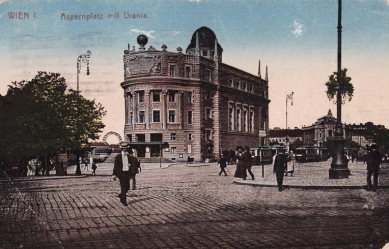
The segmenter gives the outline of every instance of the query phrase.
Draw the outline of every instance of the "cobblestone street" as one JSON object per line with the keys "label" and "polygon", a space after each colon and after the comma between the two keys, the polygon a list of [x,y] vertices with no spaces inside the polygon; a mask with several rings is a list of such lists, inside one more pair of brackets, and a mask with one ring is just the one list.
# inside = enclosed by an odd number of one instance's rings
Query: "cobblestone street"
{"label": "cobblestone street", "polygon": [[[381,188],[376,192],[369,192],[363,189],[309,189],[289,188],[280,193],[276,187],[257,187],[250,185],[233,184],[233,176],[218,176],[219,168],[214,164],[202,167],[188,167],[184,165],[174,165],[167,168],[145,169],[137,177],[137,190],[130,190],[127,196],[128,206],[122,206],[117,195],[120,189],[118,181],[110,181],[109,171],[97,170],[97,176],[91,176],[89,172],[85,177],[42,180],[9,180],[1,177],[0,248],[351,248],[382,248],[389,238],[389,215],[388,188]],[[258,178],[261,174],[261,167],[256,166],[252,169]],[[381,171],[380,177],[388,179],[389,169]],[[235,166],[228,166],[229,172],[233,173]]]}

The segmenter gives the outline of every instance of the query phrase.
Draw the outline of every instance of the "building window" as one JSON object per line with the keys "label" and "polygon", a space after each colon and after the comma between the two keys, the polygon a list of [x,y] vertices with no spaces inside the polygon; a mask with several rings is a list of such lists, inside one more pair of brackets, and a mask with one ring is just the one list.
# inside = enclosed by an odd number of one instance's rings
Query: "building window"
{"label": "building window", "polygon": [[153,110],[153,122],[156,123],[160,122],[160,111],[158,110]]}
{"label": "building window", "polygon": [[185,76],[186,78],[190,78],[191,72],[191,68],[190,67],[186,67],[185,70]]}
{"label": "building window", "polygon": [[248,84],[248,92],[252,93],[253,92],[253,88],[252,84]]}
{"label": "building window", "polygon": [[155,134],[150,134],[150,141],[153,142],[161,142],[162,140],[163,134],[159,133],[153,133]]}
{"label": "building window", "polygon": [[139,123],[145,123],[145,111],[139,111],[139,121],[138,119]]}
{"label": "building window", "polygon": [[206,108],[206,119],[212,119],[212,113],[210,108]]}
{"label": "building window", "polygon": [[207,81],[211,81],[211,71],[209,70],[205,70],[205,80]]}
{"label": "building window", "polygon": [[234,87],[234,81],[233,77],[230,77],[229,80],[229,85],[230,87]]}
{"label": "building window", "polygon": [[234,130],[234,108],[235,107],[231,106],[229,108],[229,130],[232,131]]}
{"label": "building window", "polygon": [[203,56],[207,56],[208,55],[208,51],[206,50],[201,51],[203,52]]}
{"label": "building window", "polygon": [[138,93],[139,104],[140,103],[146,102],[145,101],[144,91],[142,91]]}
{"label": "building window", "polygon": [[188,154],[192,153],[192,147],[189,143],[187,147],[187,152]]}
{"label": "building window", "polygon": [[241,110],[238,108],[236,112],[237,116],[237,131],[241,131]]}
{"label": "building window", "polygon": [[160,102],[160,92],[153,92],[153,102]]}
{"label": "building window", "polygon": [[171,147],[170,151],[171,149],[171,154],[175,154],[176,152],[176,147]]}
{"label": "building window", "polygon": [[175,75],[175,65],[170,65],[170,77],[174,77]]}
{"label": "building window", "polygon": [[328,130],[328,136],[330,137],[334,136],[332,134],[332,130]]}
{"label": "building window", "polygon": [[188,111],[188,125],[192,125],[193,119],[192,115],[192,111]]}
{"label": "building window", "polygon": [[175,110],[169,110],[169,122],[175,122]]}
{"label": "building window", "polygon": [[176,139],[176,133],[171,133],[171,137],[170,140],[175,141]]}
{"label": "building window", "polygon": [[136,134],[137,140],[137,142],[145,142],[145,134]]}
{"label": "building window", "polygon": [[128,113],[127,124],[132,124],[132,112],[130,112]]}
{"label": "building window", "polygon": [[211,141],[212,139],[211,134],[211,130],[206,130],[206,139],[207,141]]}
{"label": "building window", "polygon": [[242,90],[247,91],[247,87],[246,89],[247,86],[247,83],[244,81],[243,80],[242,86]]}
{"label": "building window", "polygon": [[235,87],[238,89],[240,89],[240,80],[238,79],[236,79],[235,83]]}
{"label": "building window", "polygon": [[205,99],[210,99],[210,93],[211,92],[207,91],[205,93]]}
{"label": "building window", "polygon": [[194,134],[190,133],[188,135],[188,140],[191,141],[193,140],[193,135]]}
{"label": "building window", "polygon": [[188,92],[187,95],[187,103],[192,103],[193,102],[192,98],[193,100],[192,92]]}
{"label": "building window", "polygon": [[248,122],[247,115],[247,109],[244,109],[243,112],[243,132],[247,132],[247,120]]}
{"label": "building window", "polygon": [[175,92],[169,92],[169,102],[175,102]]}
{"label": "building window", "polygon": [[254,132],[254,110],[250,110],[250,121],[249,119],[250,125],[249,130],[250,132]]}

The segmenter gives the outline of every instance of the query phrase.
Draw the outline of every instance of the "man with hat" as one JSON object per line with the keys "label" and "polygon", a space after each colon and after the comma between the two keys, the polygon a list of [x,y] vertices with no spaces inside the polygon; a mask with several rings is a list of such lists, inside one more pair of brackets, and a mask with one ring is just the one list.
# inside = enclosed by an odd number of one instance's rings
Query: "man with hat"
{"label": "man with hat", "polygon": [[276,157],[275,158],[274,165],[276,174],[277,184],[280,192],[282,191],[282,187],[283,183],[284,173],[287,168],[287,158],[285,154],[283,149],[280,149]]}
{"label": "man with hat", "polygon": [[[247,146],[244,147],[245,151],[243,155],[244,169],[244,170],[248,172],[252,178],[253,181],[254,179],[254,175],[251,169],[252,167],[252,156],[250,152],[250,148]],[[243,180],[246,180],[246,177],[244,177]],[[248,173],[244,174],[247,175],[247,174]]]}
{"label": "man with hat", "polygon": [[[378,152],[375,144],[374,144],[370,146],[370,150],[367,154],[367,160],[366,158],[367,167],[367,191],[372,191],[370,190],[376,191],[378,184],[378,178],[380,166],[382,160],[382,156],[380,152]],[[374,184],[372,187],[371,177],[373,174]]]}
{"label": "man with hat", "polygon": [[130,168],[129,153],[130,151],[132,155],[132,149],[128,148],[128,144],[124,142],[120,143],[121,153],[116,156],[114,164],[113,173],[113,179],[114,179],[118,178],[120,182],[121,191],[119,195],[121,203],[126,206],[128,205],[126,201],[126,194],[128,191],[130,187],[129,178],[130,180]]}

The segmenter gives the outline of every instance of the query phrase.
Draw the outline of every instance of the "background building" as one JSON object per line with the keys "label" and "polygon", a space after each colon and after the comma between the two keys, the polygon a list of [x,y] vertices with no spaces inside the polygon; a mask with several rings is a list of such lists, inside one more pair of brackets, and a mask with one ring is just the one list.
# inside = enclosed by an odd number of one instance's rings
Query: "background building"
{"label": "background building", "polygon": [[[306,126],[302,128],[303,132],[303,141],[304,145],[314,146],[324,146],[325,142],[330,138],[335,136],[336,118],[333,117],[331,110],[330,109],[326,115],[318,119],[315,123],[310,126]],[[351,133],[346,125],[342,124],[343,133],[343,137],[347,140],[351,140]]]}
{"label": "background building", "polygon": [[184,53],[182,48],[177,48],[177,52],[167,52],[167,46],[163,44],[161,52],[150,45],[148,49],[144,48],[148,41],[147,37],[143,35],[138,36],[137,41],[140,46],[139,50],[130,49],[130,44],[124,52],[124,81],[120,84],[124,90],[126,118],[124,132],[126,141],[136,148],[139,157],[163,157],[175,160],[186,160],[189,155],[197,161],[212,159],[217,159],[223,150],[234,149],[238,146],[248,146],[253,147],[265,144],[265,138],[259,135],[267,133],[269,125],[268,98],[268,78],[267,67],[265,79],[261,77],[260,66],[258,66],[258,75],[256,76],[222,63],[222,56],[223,50],[212,30],[206,27],[202,27],[195,31],[189,45]]}
{"label": "background building", "polygon": [[288,139],[289,143],[293,143],[297,140],[303,141],[302,140],[303,134],[302,130],[296,127],[293,129],[287,129],[289,130],[284,129],[276,128],[269,130],[269,134],[268,139],[269,143],[274,144],[286,144],[286,143]]}

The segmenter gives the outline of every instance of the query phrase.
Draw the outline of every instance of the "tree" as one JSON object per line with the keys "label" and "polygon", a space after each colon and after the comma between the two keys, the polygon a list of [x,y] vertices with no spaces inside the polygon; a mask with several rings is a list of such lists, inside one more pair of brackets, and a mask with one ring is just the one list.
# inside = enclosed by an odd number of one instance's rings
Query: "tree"
{"label": "tree", "polygon": [[12,82],[5,96],[0,96],[0,134],[2,138],[0,145],[0,157],[7,158],[11,160],[22,158],[23,166],[27,165],[25,161],[34,156],[41,155],[45,155],[46,160],[46,174],[48,174],[48,159],[50,154],[54,154],[59,149],[65,148],[74,151],[78,151],[82,148],[82,144],[89,138],[96,139],[104,126],[101,120],[106,113],[101,105],[92,100],[86,99],[77,92],[72,90],[66,91],[67,87],[65,79],[57,73],[38,72],[35,78],[30,81]]}
{"label": "tree", "polygon": [[335,104],[336,103],[336,99],[337,91],[341,91],[341,93],[342,105],[346,100],[351,101],[354,91],[354,87],[352,83],[350,82],[351,78],[347,76],[347,69],[345,68],[341,70],[340,85],[339,87],[338,84],[338,73],[336,72],[329,76],[329,80],[325,83],[327,89],[326,93],[329,100],[334,100]]}
{"label": "tree", "polygon": [[373,141],[377,146],[377,150],[378,150],[383,153],[385,153],[388,151],[389,145],[389,130],[382,125],[375,125],[373,126],[368,128],[367,135],[367,139],[369,139]]}
{"label": "tree", "polygon": [[290,144],[290,150],[293,151],[300,147],[302,147],[304,145],[303,141],[298,138],[299,139],[297,139]]}

